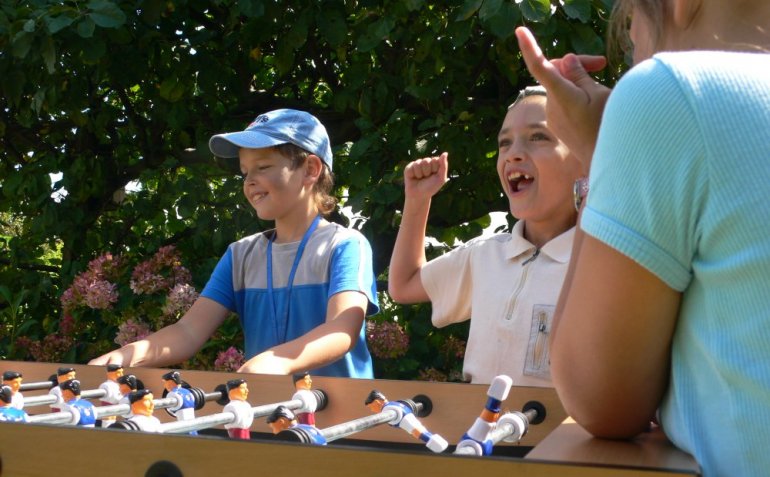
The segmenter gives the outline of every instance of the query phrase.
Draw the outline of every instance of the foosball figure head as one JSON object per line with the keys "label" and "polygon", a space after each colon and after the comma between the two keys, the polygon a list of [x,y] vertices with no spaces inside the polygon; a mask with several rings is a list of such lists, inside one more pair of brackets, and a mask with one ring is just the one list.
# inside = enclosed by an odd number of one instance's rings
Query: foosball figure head
{"label": "foosball figure head", "polygon": [[27,422],[29,418],[27,413],[13,405],[13,398],[14,394],[12,388],[6,385],[2,385],[0,388],[0,422]]}
{"label": "foosball figure head", "polygon": [[12,402],[13,392],[10,386],[4,385],[0,388],[0,407],[10,406]]}
{"label": "foosball figure head", "polygon": [[129,394],[132,391],[136,391],[138,385],[136,376],[132,375],[123,375],[117,379],[121,394],[125,396]]}
{"label": "foosball figure head", "polygon": [[230,380],[226,383],[226,387],[228,392],[228,396],[231,401],[235,400],[242,401],[246,401],[249,393],[248,385],[244,379],[234,379]]}
{"label": "foosball figure head", "polygon": [[80,381],[75,379],[71,379],[60,383],[59,386],[62,392],[62,397],[65,402],[69,402],[80,398],[81,392],[81,388]]}
{"label": "foosball figure head", "polygon": [[130,405],[132,414],[136,415],[149,416],[153,415],[155,405],[153,395],[150,390],[146,389],[133,391],[128,394],[128,398]]}
{"label": "foosball figure head", "polygon": [[290,428],[296,425],[297,423],[295,415],[291,410],[284,406],[279,406],[268,416],[266,421],[271,428],[273,434],[277,434],[282,431]]}
{"label": "foosball figure head", "polygon": [[59,384],[60,384],[66,381],[71,380],[76,378],[76,372],[74,368],[70,367],[60,367],[57,371],[57,380]]}
{"label": "foosball figure head", "polygon": [[312,379],[308,371],[301,373],[297,373],[292,376],[294,384],[296,390],[308,390],[312,389]]}
{"label": "foosball figure head", "polygon": [[124,375],[124,370],[122,365],[118,364],[107,364],[106,369],[107,379],[110,381],[116,382],[120,377]]}
{"label": "foosball figure head", "polygon": [[14,394],[19,391],[21,385],[23,380],[22,373],[15,371],[4,371],[2,380],[3,378],[2,385],[9,386]]}
{"label": "foosball figure head", "polygon": [[387,401],[385,395],[377,390],[373,390],[366,399],[364,404],[374,413],[378,413],[381,412]]}
{"label": "foosball figure head", "polygon": [[162,378],[165,389],[170,392],[177,388],[177,387],[181,385],[182,381],[180,373],[177,371],[172,371],[163,375]]}

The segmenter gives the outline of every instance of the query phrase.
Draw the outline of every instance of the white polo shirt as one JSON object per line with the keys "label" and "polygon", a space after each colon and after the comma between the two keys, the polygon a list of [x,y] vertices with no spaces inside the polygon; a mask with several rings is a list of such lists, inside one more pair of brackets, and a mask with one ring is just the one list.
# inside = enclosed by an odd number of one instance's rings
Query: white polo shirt
{"label": "white polo shirt", "polygon": [[532,259],[538,249],[523,237],[524,221],[518,221],[510,234],[499,234],[489,237],[479,237],[425,264],[421,270],[422,283],[432,302],[432,322],[437,328],[471,319],[470,329],[463,367],[463,378],[473,383],[489,384],[496,375],[505,374],[512,378],[514,385],[525,386],[551,387],[549,363],[548,337],[555,308],[568,266],[575,231],[574,227],[545,244]]}

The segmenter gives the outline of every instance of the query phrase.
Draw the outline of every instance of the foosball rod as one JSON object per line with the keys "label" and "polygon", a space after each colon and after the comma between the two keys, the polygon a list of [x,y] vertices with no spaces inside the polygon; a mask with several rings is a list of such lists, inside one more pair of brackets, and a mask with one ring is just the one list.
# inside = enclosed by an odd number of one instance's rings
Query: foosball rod
{"label": "foosball rod", "polygon": [[[28,421],[34,423],[57,424],[64,424],[68,422],[72,419],[71,413],[64,411],[30,416]],[[130,414],[130,404],[117,404],[113,405],[95,407],[95,415],[97,419],[105,417],[120,416],[125,416]],[[178,404],[178,399],[171,397],[169,398],[153,399],[154,407],[158,409],[170,408]],[[204,402],[222,399],[222,391],[216,391],[211,393],[203,393]],[[80,396],[83,397],[90,391],[84,391]]]}
{"label": "foosball rod", "polygon": [[20,386],[19,391],[25,392],[26,391],[38,390],[45,389],[49,389],[58,385],[56,379],[52,379],[47,381],[35,382],[22,383]]}
{"label": "foosball rod", "polygon": [[[504,414],[498,419],[495,429],[489,432],[488,439],[495,445],[502,441],[512,443],[520,441],[526,433],[530,424],[535,425],[541,423],[545,418],[545,407],[540,403],[536,401],[531,401],[524,405],[522,412],[511,412]],[[477,455],[473,448],[469,447],[458,447],[453,454],[458,455]]]}
{"label": "foosball rod", "polygon": [[[193,419],[166,423],[161,424],[159,432],[164,433],[185,433],[209,428],[230,423],[234,421],[236,417],[232,412],[222,412],[205,416],[197,417]],[[253,417],[258,418],[268,416],[279,406],[284,406],[293,411],[304,407],[305,403],[300,398],[288,401],[252,407]],[[327,396],[325,392],[321,390],[313,390],[317,400],[317,410],[321,410],[325,408],[327,403]]]}
{"label": "foosball rod", "polygon": [[[58,399],[56,395],[47,394],[45,395],[24,397],[24,408],[43,405],[48,405],[56,403]],[[106,395],[106,391],[102,389],[95,389],[91,390],[86,390],[81,393],[81,399],[95,399],[104,397]]]}
{"label": "foosball rod", "polygon": [[[399,413],[391,409],[383,409],[381,412],[318,430],[328,443],[379,425],[389,423],[399,418]],[[410,400],[401,400],[400,402],[407,404],[416,416],[421,417],[427,416],[432,411],[432,402],[427,396],[419,395]],[[290,428],[277,434],[277,437],[287,440],[306,442],[311,442],[300,428]]]}

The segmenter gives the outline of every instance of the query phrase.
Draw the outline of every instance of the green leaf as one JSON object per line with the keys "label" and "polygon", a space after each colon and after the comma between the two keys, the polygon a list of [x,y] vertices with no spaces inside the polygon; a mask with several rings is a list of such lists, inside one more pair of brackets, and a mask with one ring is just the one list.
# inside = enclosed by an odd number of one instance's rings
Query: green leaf
{"label": "green leaf", "polygon": [[[21,99],[26,77],[24,73],[18,70],[10,72],[6,75],[2,75],[2,87],[11,105],[18,105]],[[13,177],[15,174],[11,174]]]}
{"label": "green leaf", "polygon": [[362,52],[366,52],[370,51],[376,47],[388,36],[395,25],[395,20],[389,17],[385,17],[373,22],[360,37],[357,47],[358,50]]}
{"label": "green leaf", "polygon": [[523,0],[520,4],[521,13],[527,20],[535,22],[543,22],[547,20],[551,17],[551,5],[550,0]]}
{"label": "green leaf", "polygon": [[83,17],[78,23],[77,28],[77,32],[80,37],[85,38],[91,38],[95,30],[95,24],[93,20],[89,17]]}
{"label": "green leaf", "polygon": [[605,46],[601,37],[597,35],[592,28],[587,25],[577,25],[573,28],[575,33],[569,37],[575,53],[580,54],[585,54],[600,55],[604,54]]}
{"label": "green leaf", "polygon": [[520,23],[521,17],[520,10],[510,3],[506,3],[501,6],[496,15],[484,22],[489,28],[492,33],[499,38],[504,39],[512,35],[513,35],[516,25]]}
{"label": "green leaf", "polygon": [[479,10],[479,19],[483,21],[495,16],[498,12],[503,4],[503,0],[484,0],[483,4]]}
{"label": "green leaf", "polygon": [[41,51],[41,55],[44,61],[44,63],[49,74],[55,72],[55,64],[56,54],[54,42],[52,37],[48,36],[42,40]]}
{"label": "green leaf", "polygon": [[84,42],[82,46],[83,58],[86,63],[94,63],[98,61],[105,55],[106,51],[106,45],[101,39],[95,39],[90,41]]}
{"label": "green leaf", "polygon": [[336,48],[342,44],[347,36],[348,31],[345,18],[341,12],[335,9],[336,10],[327,10],[323,15],[319,15],[317,19],[318,28],[320,33],[327,41],[331,46]]}
{"label": "green leaf", "polygon": [[563,8],[568,17],[577,19],[586,24],[591,18],[591,0],[563,0]]}
{"label": "green leaf", "polygon": [[14,37],[12,41],[11,51],[14,56],[18,58],[25,58],[30,49],[35,35],[25,31],[19,31]]}
{"label": "green leaf", "polygon": [[477,12],[481,6],[484,0],[465,0],[460,10],[455,18],[455,21],[462,21],[467,20],[473,16]]}
{"label": "green leaf", "polygon": [[265,12],[264,3],[260,0],[240,0],[234,3],[236,9],[243,15],[249,18],[258,18],[263,16]]}
{"label": "green leaf", "polygon": [[124,12],[114,3],[108,0],[91,0],[87,6],[90,11],[89,16],[94,23],[99,26],[105,28],[115,28],[124,24],[126,19]]}
{"label": "green leaf", "polygon": [[52,17],[46,16],[44,18],[48,29],[51,34],[54,34],[65,28],[69,26],[74,22],[74,18],[68,15],[58,15],[60,16]]}
{"label": "green leaf", "polygon": [[24,32],[31,33],[35,31],[35,20],[31,19],[25,22],[22,29]]}

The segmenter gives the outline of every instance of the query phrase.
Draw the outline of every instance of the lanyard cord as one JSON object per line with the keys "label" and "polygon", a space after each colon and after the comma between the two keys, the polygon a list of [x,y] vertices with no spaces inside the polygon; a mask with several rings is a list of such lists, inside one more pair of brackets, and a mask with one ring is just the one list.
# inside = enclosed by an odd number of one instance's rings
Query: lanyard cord
{"label": "lanyard cord", "polygon": [[280,324],[278,320],[277,311],[275,307],[275,301],[272,274],[272,244],[275,238],[276,233],[273,233],[268,241],[267,250],[267,293],[269,302],[269,306],[275,326],[277,344],[281,344],[286,342],[288,330],[288,322],[293,284],[294,278],[302,255],[310,237],[320,222],[321,216],[318,215],[304,234],[297,250],[287,283],[286,292],[286,305],[284,309],[283,320],[283,331],[281,340],[278,330]]}

